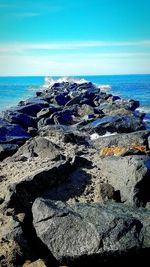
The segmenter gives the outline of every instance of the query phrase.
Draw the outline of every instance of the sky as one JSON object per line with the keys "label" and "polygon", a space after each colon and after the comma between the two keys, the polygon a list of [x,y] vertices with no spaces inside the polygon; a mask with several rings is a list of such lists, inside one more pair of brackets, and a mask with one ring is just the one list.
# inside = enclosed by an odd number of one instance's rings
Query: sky
{"label": "sky", "polygon": [[119,74],[146,74],[150,73],[150,0],[54,0],[0,0],[0,76],[22,76],[27,75],[36,76],[50,76],[59,75],[63,76],[78,75],[96,75]]}

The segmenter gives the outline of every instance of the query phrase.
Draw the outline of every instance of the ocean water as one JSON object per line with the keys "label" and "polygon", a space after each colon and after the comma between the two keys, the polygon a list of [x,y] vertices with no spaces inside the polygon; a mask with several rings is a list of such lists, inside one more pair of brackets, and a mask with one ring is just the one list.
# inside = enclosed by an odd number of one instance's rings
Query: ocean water
{"label": "ocean water", "polygon": [[[116,75],[94,76],[80,76],[72,77],[78,80],[83,79],[90,81],[98,85],[111,85],[110,93],[121,96],[122,98],[139,100],[141,109],[142,109],[150,114],[150,74],[148,75]],[[34,96],[36,91],[39,90],[44,83],[44,77],[0,77],[0,111],[7,109],[7,108],[15,105],[21,100],[27,99],[29,97]],[[57,79],[61,77],[53,77],[53,79]]]}

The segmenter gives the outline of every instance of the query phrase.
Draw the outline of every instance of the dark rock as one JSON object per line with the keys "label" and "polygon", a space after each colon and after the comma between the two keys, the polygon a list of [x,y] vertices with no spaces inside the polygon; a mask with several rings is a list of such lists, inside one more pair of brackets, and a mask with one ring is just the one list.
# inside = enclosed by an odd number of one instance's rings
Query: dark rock
{"label": "dark rock", "polygon": [[18,124],[25,129],[27,129],[27,128],[32,126],[35,127],[37,122],[36,118],[29,116],[29,115],[18,112],[13,112],[10,110],[8,110],[3,113],[3,115],[4,119],[8,121],[9,123],[14,124]]}
{"label": "dark rock", "polygon": [[69,95],[65,96],[64,94],[59,94],[61,95],[57,95],[55,98],[56,101],[58,105],[63,106],[69,101],[71,100],[71,97]]}
{"label": "dark rock", "polygon": [[120,191],[121,201],[127,203],[131,205],[141,206],[146,204],[146,203],[150,198],[149,193],[147,189],[150,185],[149,176],[150,178],[150,171],[146,165],[145,163],[148,158],[147,156],[143,156],[133,155],[135,156],[117,157],[119,158],[113,157],[109,157],[101,159],[101,173],[102,177],[107,179],[108,183],[112,185],[116,191],[118,190]]}
{"label": "dark rock", "polygon": [[8,123],[6,120],[2,119],[0,119],[0,143],[18,143],[16,142],[21,141],[23,142],[31,137],[30,136],[23,128],[22,128],[18,125]]}
{"label": "dark rock", "polygon": [[37,113],[37,118],[39,119],[44,117],[45,118],[49,117],[50,115],[60,110],[60,107],[58,107],[54,105],[51,105],[47,108],[45,108],[41,110],[41,111]]}
{"label": "dark rock", "polygon": [[42,105],[40,106],[45,105],[43,106],[47,105],[48,107],[48,105],[47,101],[43,100],[43,98],[37,97],[32,97],[30,98],[29,98],[23,101],[20,101],[20,106],[31,105],[31,104],[34,105]]}
{"label": "dark rock", "polygon": [[48,107],[49,105],[46,101],[42,101],[38,102],[37,100],[37,103],[33,103],[24,105],[18,106],[15,107],[10,109],[10,111],[15,112],[23,113],[33,117],[35,117],[39,111],[43,108]]}
{"label": "dark rock", "polygon": [[17,150],[19,148],[18,145],[14,144],[0,144],[0,160],[2,160],[7,157],[13,155]]}
{"label": "dark rock", "polygon": [[40,130],[44,127],[48,125],[54,125],[54,119],[52,118],[41,118],[38,122],[38,130]]}
{"label": "dark rock", "polygon": [[82,95],[78,95],[76,96],[66,103],[66,106],[71,106],[75,104],[80,104],[81,98],[82,100]]}
{"label": "dark rock", "polygon": [[133,116],[126,116],[117,115],[113,116],[104,116],[103,118],[99,118],[92,122],[88,127],[94,130],[99,133],[103,130],[109,131],[111,132],[126,133],[135,131],[144,130],[145,129],[144,125],[139,118],[137,118]]}
{"label": "dark rock", "polygon": [[53,118],[54,118],[55,125],[56,124],[60,124],[64,125],[62,124],[66,125],[70,124],[72,121],[72,111],[69,109],[65,109],[65,110],[55,113]]}
{"label": "dark rock", "polygon": [[[142,245],[142,223],[133,217],[125,214],[120,210],[117,215],[108,208],[98,204],[77,204],[71,208],[60,201],[56,202],[39,198],[35,200],[32,208],[33,216],[33,222],[37,235],[47,247],[58,261],[67,263],[79,259],[84,256],[87,261],[90,256],[98,255],[101,259],[104,258],[108,260],[110,256],[115,256],[134,250],[140,249]],[[107,253],[107,258],[104,257]]]}
{"label": "dark rock", "polygon": [[9,185],[7,195],[5,199],[5,206],[6,208],[10,208],[15,207],[15,209],[20,211],[24,210],[28,212],[30,212],[29,211],[34,200],[45,192],[45,190],[49,190],[59,185],[68,179],[69,174],[74,170],[74,163],[70,163],[70,159],[68,160],[60,160],[59,162],[51,164],[48,164],[47,167],[37,168],[37,171],[35,171],[28,175],[20,178],[20,179],[17,183],[11,184]]}
{"label": "dark rock", "polygon": [[139,101],[131,100],[129,102],[128,109],[132,110],[133,111],[140,106],[140,102]]}
{"label": "dark rock", "polygon": [[37,132],[37,128],[32,127],[28,127],[28,129],[27,133],[32,137],[36,136]]}
{"label": "dark rock", "polygon": [[112,101],[120,100],[121,98],[118,96],[112,96]]}

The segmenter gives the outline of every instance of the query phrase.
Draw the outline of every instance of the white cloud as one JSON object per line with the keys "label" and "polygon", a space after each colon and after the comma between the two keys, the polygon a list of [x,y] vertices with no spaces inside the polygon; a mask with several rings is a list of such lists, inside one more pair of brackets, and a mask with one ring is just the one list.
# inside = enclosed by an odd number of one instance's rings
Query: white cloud
{"label": "white cloud", "polygon": [[[22,52],[28,50],[68,50],[89,48],[112,47],[131,47],[135,46],[136,47],[149,47],[150,45],[150,40],[140,40],[138,41],[134,41],[130,42],[130,41],[119,42],[95,41],[75,41],[61,42],[37,43],[14,43],[10,44],[6,43],[4,44],[0,44],[0,53],[6,52],[10,52],[22,51]],[[24,14],[18,16],[38,16],[38,13],[25,13]]]}
{"label": "white cloud", "polygon": [[111,54],[110,55],[106,54],[105,55],[99,54],[93,57],[92,54],[88,57],[86,54],[82,54],[82,56],[79,54],[75,56],[74,54],[59,55],[55,55],[47,56],[0,56],[0,76],[11,75],[46,75],[56,76],[63,75],[67,76],[76,75],[89,75],[113,74],[146,73],[150,73],[150,67],[149,63],[150,59],[150,55],[146,57],[131,57],[131,55],[126,54],[125,58],[121,53],[117,57]]}

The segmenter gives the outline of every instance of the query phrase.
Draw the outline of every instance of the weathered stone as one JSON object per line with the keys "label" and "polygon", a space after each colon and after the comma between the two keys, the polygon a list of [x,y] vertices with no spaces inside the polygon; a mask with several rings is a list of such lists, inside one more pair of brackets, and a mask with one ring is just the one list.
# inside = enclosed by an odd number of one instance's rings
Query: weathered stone
{"label": "weathered stone", "polygon": [[7,195],[5,199],[5,205],[7,208],[12,207],[14,207],[18,209],[23,209],[27,210],[31,207],[32,203],[36,197],[41,196],[44,191],[49,189],[62,183],[67,179],[69,174],[73,171],[74,167],[74,165],[70,163],[70,160],[60,160],[58,163],[47,165],[47,167],[40,168],[30,174],[26,176],[21,177],[19,181],[13,184],[10,184],[8,190]]}
{"label": "weathered stone", "polygon": [[62,159],[62,154],[61,156],[60,149],[56,145],[46,138],[37,136],[38,137],[35,137],[26,142],[23,146],[22,145],[14,156],[16,158],[22,157],[23,156],[27,158],[33,157],[48,158],[52,160],[58,159],[56,160]]}
{"label": "weathered stone", "polygon": [[110,157],[101,159],[101,175],[106,178],[107,178],[108,183],[112,185],[113,186],[115,190],[119,190],[120,191],[121,201],[127,203],[131,205],[136,205],[138,206],[147,204],[146,203],[150,197],[148,192],[147,191],[148,186],[149,188],[150,183],[149,179],[150,171],[146,165],[145,163],[148,158],[147,156],[143,156],[133,155],[135,156],[117,157]]}
{"label": "weathered stone", "polygon": [[148,140],[149,132],[145,130],[141,131],[138,131],[130,133],[121,134],[117,134],[113,135],[103,136],[91,141],[90,143],[96,148],[99,149],[101,149],[105,147],[118,146],[127,147],[125,146],[138,145],[145,145],[145,143],[148,149]]}
{"label": "weathered stone", "polygon": [[98,204],[77,204],[71,208],[60,201],[55,202],[53,201],[39,198],[35,200],[32,208],[33,216],[33,222],[37,235],[48,248],[57,260],[61,262],[68,262],[80,259],[83,255],[87,261],[89,256],[99,255],[102,259],[107,252],[107,258],[112,255],[115,256],[133,250],[140,249],[142,245],[142,223],[133,217],[124,214],[120,212],[117,216],[108,207],[108,209]]}
{"label": "weathered stone", "polygon": [[90,106],[86,104],[81,105],[83,106],[78,106],[77,111],[78,115],[82,117],[86,115],[89,115],[94,113],[94,111],[93,107]]}

